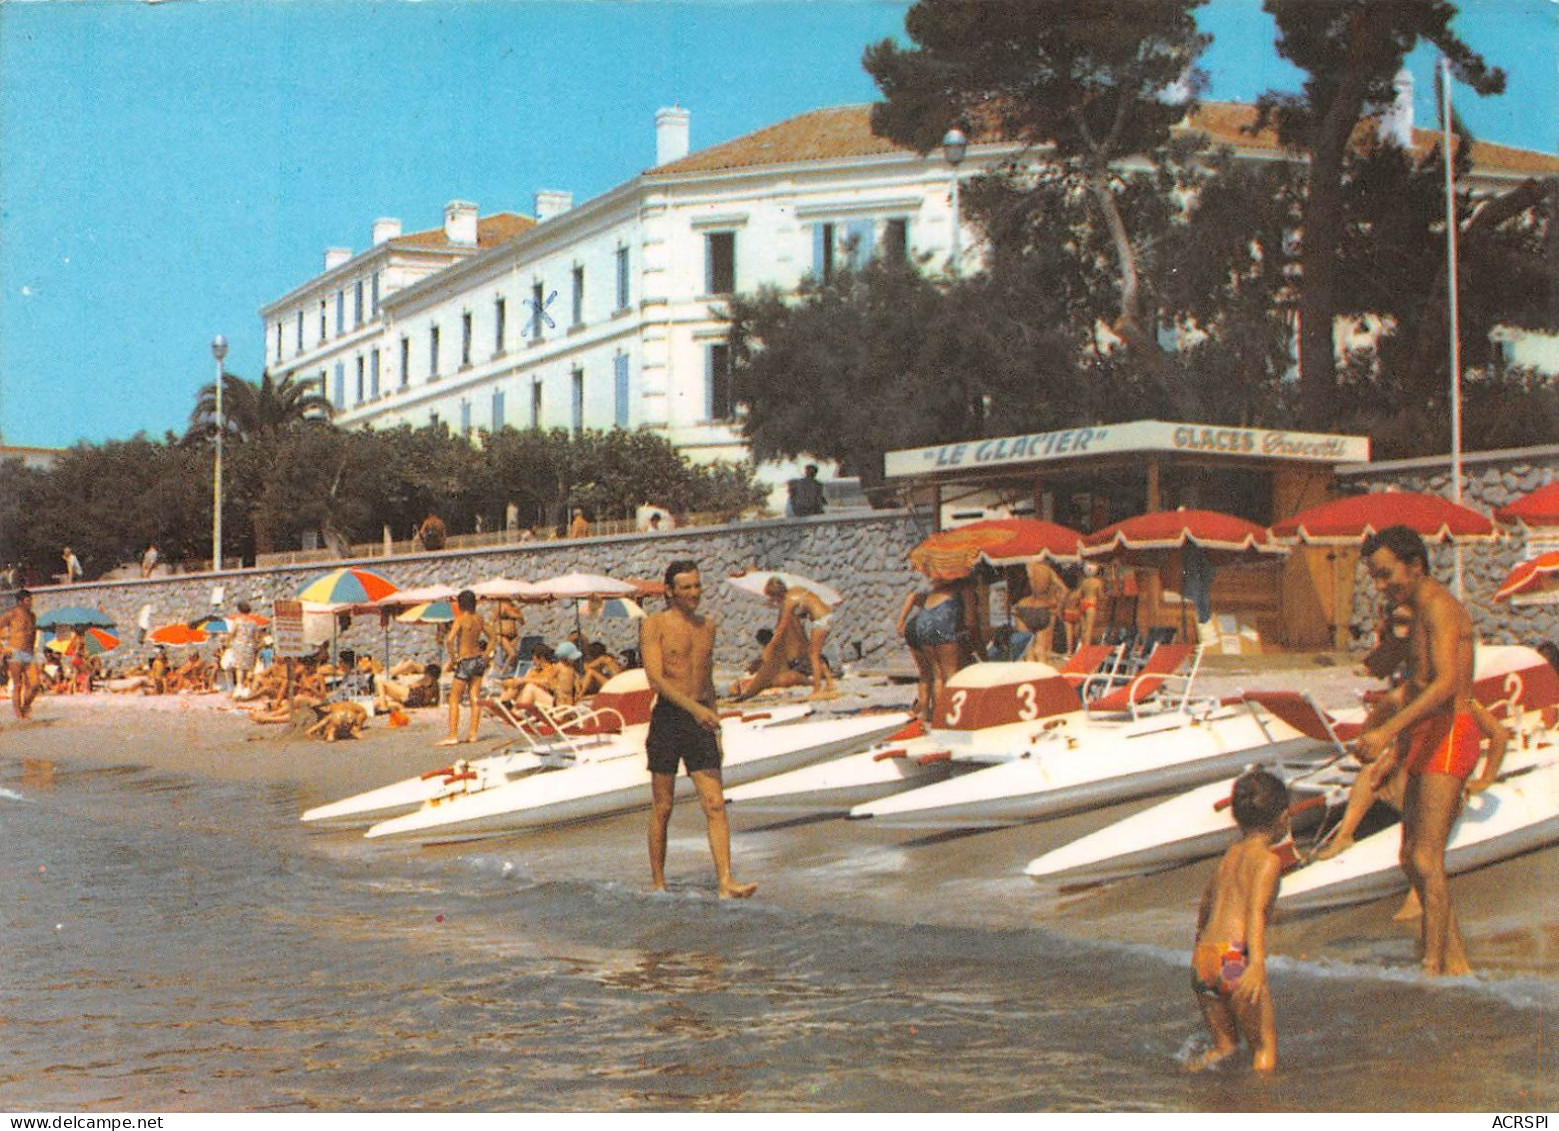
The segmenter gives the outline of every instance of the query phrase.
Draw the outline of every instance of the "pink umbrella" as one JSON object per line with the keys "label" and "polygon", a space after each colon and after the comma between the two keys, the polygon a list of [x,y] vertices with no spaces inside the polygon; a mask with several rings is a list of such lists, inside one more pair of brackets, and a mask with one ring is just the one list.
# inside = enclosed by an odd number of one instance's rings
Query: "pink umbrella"
{"label": "pink umbrella", "polygon": [[1546,527],[1559,525],[1559,480],[1534,491],[1510,504],[1495,511],[1495,518],[1500,522],[1512,525],[1522,523],[1528,526]]}
{"label": "pink umbrella", "polygon": [[1559,599],[1559,551],[1552,551],[1530,560],[1519,563],[1510,573],[1495,593],[1494,600],[1503,601],[1519,595],[1534,598],[1544,594],[1545,601],[1550,598]]}
{"label": "pink umbrella", "polygon": [[1495,533],[1493,521],[1486,515],[1440,496],[1413,492],[1385,491],[1346,497],[1313,507],[1273,525],[1272,532],[1278,539],[1325,545],[1355,545],[1370,535],[1393,525],[1405,525],[1430,541],[1445,542],[1492,539]]}

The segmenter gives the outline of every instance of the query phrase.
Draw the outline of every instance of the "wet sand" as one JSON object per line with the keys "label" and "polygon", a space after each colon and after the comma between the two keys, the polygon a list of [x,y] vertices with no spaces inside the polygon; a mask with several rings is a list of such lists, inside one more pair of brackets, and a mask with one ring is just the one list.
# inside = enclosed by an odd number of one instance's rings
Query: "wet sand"
{"label": "wet sand", "polygon": [[[824,910],[883,921],[1005,929],[1038,923],[1076,937],[1184,949],[1207,868],[1198,865],[1072,894],[1059,894],[1029,882],[1021,870],[1034,857],[1158,800],[1146,799],[1039,823],[989,831],[935,834],[849,821],[731,809],[737,877],[761,882],[759,897],[801,910]],[[17,724],[6,707],[0,715],[0,758],[23,760],[33,773],[48,773],[50,765],[143,767],[164,773],[285,788],[297,797],[298,811],[500,747],[505,735],[497,719],[483,719],[480,742],[451,749],[434,746],[447,730],[446,708],[412,711],[408,727],[392,728],[376,717],[361,739],[329,743],[300,736],[283,727],[254,725],[235,703],[221,695],[155,697],[102,694],[40,698],[32,722]],[[1559,916],[1546,897],[1559,879],[1559,849],[1551,848],[1453,879],[1452,892],[1476,969],[1552,977],[1559,954]],[[1273,950],[1300,958],[1413,967],[1414,928],[1391,921],[1395,901],[1378,902],[1278,924]],[[630,885],[645,879],[642,812],[511,836],[564,879],[612,878]],[[1217,657],[1198,680],[1198,692],[1216,696],[1259,687],[1310,691],[1331,710],[1351,706],[1369,681],[1329,656]],[[671,868],[673,883],[707,884],[702,818],[695,803],[683,803],[673,818]],[[823,712],[906,707],[914,688],[876,673],[844,678],[837,698],[817,705]],[[395,844],[387,852],[470,853],[472,845],[427,849]],[[786,702],[804,697],[797,689],[772,698]],[[320,832],[321,837],[356,837],[355,832]]]}

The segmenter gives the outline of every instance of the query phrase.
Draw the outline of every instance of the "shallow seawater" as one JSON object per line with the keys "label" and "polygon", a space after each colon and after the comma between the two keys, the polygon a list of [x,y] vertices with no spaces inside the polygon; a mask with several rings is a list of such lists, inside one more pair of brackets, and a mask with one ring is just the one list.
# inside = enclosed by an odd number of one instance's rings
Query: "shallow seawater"
{"label": "shallow seawater", "polygon": [[765,879],[756,901],[724,904],[713,898],[697,807],[678,812],[672,845],[673,891],[657,897],[644,891],[642,815],[466,846],[424,850],[300,827],[297,790],[128,769],[73,769],[0,762],[0,936],[6,940],[0,995],[0,1109],[129,1110],[1251,1110],[1551,1109],[1559,1103],[1551,1035],[1559,998],[1552,972],[1517,971],[1427,985],[1400,959],[1399,942],[1274,958],[1282,1065],[1273,1080],[1256,1080],[1242,1067],[1189,1077],[1180,1063],[1205,1042],[1187,982],[1185,947],[1118,940],[1158,916],[1190,924],[1181,893],[1162,905],[1145,886],[1096,895],[1094,910],[1052,909],[1019,882],[992,877],[979,866],[1003,848],[1001,838],[900,841],[844,822],[738,822],[737,865]]}

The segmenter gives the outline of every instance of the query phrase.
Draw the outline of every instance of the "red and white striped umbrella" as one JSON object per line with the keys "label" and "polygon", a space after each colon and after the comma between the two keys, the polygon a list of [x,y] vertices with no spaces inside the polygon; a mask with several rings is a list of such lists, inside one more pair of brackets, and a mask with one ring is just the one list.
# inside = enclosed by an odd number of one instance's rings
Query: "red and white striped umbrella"
{"label": "red and white striped umbrella", "polygon": [[1488,515],[1437,495],[1398,491],[1381,491],[1341,498],[1308,509],[1272,525],[1272,533],[1280,540],[1325,545],[1355,545],[1367,537],[1393,525],[1406,525],[1427,540],[1438,542],[1458,542],[1472,540],[1491,540],[1495,535],[1494,524]]}
{"label": "red and white striped umbrella", "polygon": [[1504,601],[1516,597],[1535,599],[1535,603],[1547,603],[1551,600],[1559,601],[1559,551],[1553,551],[1518,564],[1504,580],[1494,595],[1494,601]]}

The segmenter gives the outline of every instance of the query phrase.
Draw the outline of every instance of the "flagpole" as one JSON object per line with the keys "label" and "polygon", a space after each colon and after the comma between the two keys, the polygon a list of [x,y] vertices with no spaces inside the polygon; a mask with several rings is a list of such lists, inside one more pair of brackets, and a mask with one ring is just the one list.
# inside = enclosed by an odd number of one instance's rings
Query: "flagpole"
{"label": "flagpole", "polygon": [[[1442,150],[1445,178],[1446,232],[1447,255],[1451,429],[1451,465],[1454,502],[1462,504],[1462,437],[1459,336],[1458,233],[1456,212],[1450,68],[1448,59],[1442,56],[1440,61],[1441,111],[1443,135]],[[1464,597],[1463,547],[1457,542],[1455,553],[1455,594],[1459,600]]]}

